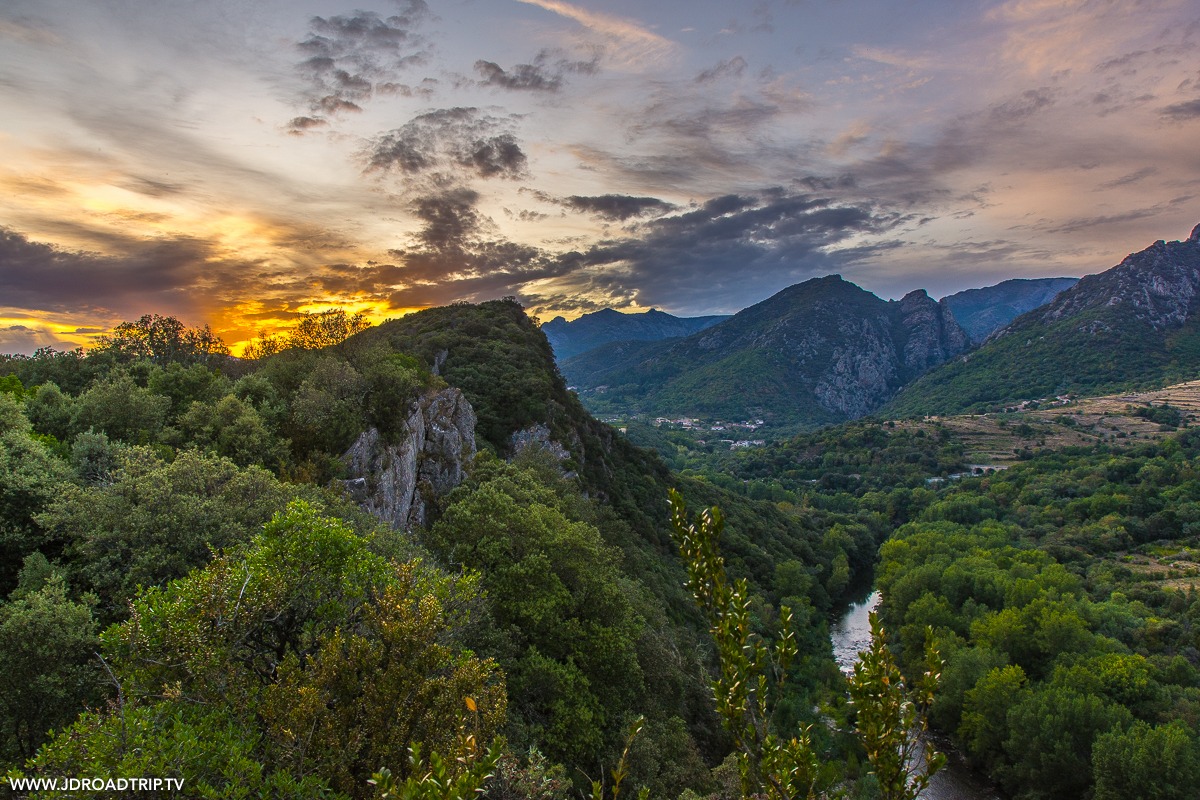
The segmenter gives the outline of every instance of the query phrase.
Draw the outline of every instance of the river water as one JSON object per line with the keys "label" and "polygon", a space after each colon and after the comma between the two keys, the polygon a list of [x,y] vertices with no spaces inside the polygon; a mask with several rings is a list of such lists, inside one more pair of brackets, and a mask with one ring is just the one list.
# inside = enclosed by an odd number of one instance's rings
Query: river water
{"label": "river water", "polygon": [[[948,755],[947,764],[931,779],[929,787],[921,794],[922,800],[1002,800],[1002,795],[968,767],[960,755],[951,748],[949,744],[938,738],[933,740],[935,747]],[[858,602],[852,603],[831,628],[831,637],[835,659],[844,673],[850,674],[859,652],[866,650],[870,643],[870,631],[869,614],[879,605],[881,594],[875,590]]]}

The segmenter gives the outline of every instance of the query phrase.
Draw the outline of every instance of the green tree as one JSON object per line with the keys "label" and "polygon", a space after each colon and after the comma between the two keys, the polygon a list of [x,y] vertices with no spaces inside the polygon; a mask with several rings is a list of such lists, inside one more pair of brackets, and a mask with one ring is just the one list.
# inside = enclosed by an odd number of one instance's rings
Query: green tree
{"label": "green tree", "polygon": [[56,383],[48,382],[33,388],[32,395],[26,399],[26,414],[36,430],[43,433],[52,435],[62,441],[67,441],[73,433],[74,399],[61,391]]}
{"label": "green tree", "polygon": [[76,399],[72,428],[78,431],[93,429],[100,431],[113,439],[136,444],[147,444],[156,442],[166,420],[170,400],[138,385],[128,372],[118,371],[95,382]]}
{"label": "green tree", "polygon": [[1194,796],[1200,783],[1200,745],[1193,730],[1179,719],[1168,724],[1155,726],[1139,721],[1126,730],[1113,730],[1100,735],[1095,741],[1092,758],[1095,781],[1094,800],[1128,800],[1132,798],[1152,798],[1156,800],[1185,800]]}
{"label": "green tree", "polygon": [[790,626],[791,610],[780,608],[781,631],[773,647],[753,633],[746,579],[729,581],[718,545],[724,521],[719,509],[705,510],[694,523],[689,519],[682,496],[671,490],[672,534],[688,570],[688,587],[705,616],[718,653],[719,673],[711,684],[719,717],[734,741],[745,799],[762,794],[775,800],[816,797],[819,766],[807,727],[791,738],[781,739],[770,727],[772,693],[780,690],[797,648]]}
{"label": "green tree", "polygon": [[0,592],[7,593],[15,587],[20,564],[27,555],[44,547],[45,539],[34,519],[63,489],[70,476],[69,468],[31,435],[29,423],[24,417],[18,404],[6,395],[0,395]]}
{"label": "green tree", "polygon": [[[786,740],[773,731],[771,722],[791,661],[799,651],[791,627],[792,612],[786,606],[779,609],[780,628],[773,645],[754,633],[747,581],[728,579],[719,546],[724,520],[718,508],[706,510],[694,521],[689,518],[682,497],[672,489],[670,494],[672,533],[688,572],[688,587],[708,622],[717,652],[719,671],[712,684],[718,714],[735,744],[744,798],[764,796],[781,800],[819,796],[820,764],[812,746],[809,727]],[[850,682],[850,695],[856,711],[856,729],[885,800],[914,800],[944,762],[944,756],[926,748],[923,759],[915,759],[920,734],[925,730],[925,714],[940,676],[941,659],[929,638],[926,656],[928,668],[910,692],[886,642],[877,618],[872,619],[872,647],[861,655]]]}
{"label": "green tree", "polygon": [[926,713],[933,700],[934,692],[940,679],[943,663],[934,643],[931,629],[926,633],[926,669],[910,690],[886,642],[886,635],[878,616],[872,612],[870,619],[872,636],[870,649],[860,654],[849,681],[851,699],[855,709],[855,727],[879,786],[882,800],[915,800],[928,785],[930,779],[945,763],[945,756],[933,749],[929,741],[922,738],[927,731]]}
{"label": "green tree", "polygon": [[139,587],[160,586],[208,563],[214,554],[248,541],[278,511],[285,507],[297,490],[282,483],[260,467],[239,468],[230,460],[184,450],[172,463],[165,463],[145,448],[131,448],[118,453],[118,467],[103,484],[62,487],[37,520],[48,538],[62,547],[68,560],[70,581],[80,590],[96,592],[100,599],[99,613],[106,620],[125,617],[128,601]]}
{"label": "green tree", "polygon": [[188,410],[179,419],[179,428],[187,441],[201,448],[228,458],[243,467],[258,465],[277,469],[288,453],[286,442],[278,438],[253,406],[231,394],[223,397],[215,402],[193,402]]}
{"label": "green tree", "polygon": [[175,317],[147,314],[135,321],[121,323],[109,334],[99,338],[97,350],[117,355],[124,360],[148,359],[158,364],[175,363],[209,363],[228,355],[228,349],[222,340],[212,332],[208,325],[198,328],[189,328]]}
{"label": "green tree", "polygon": [[614,743],[620,735],[624,716],[631,711],[643,688],[642,670],[637,657],[637,644],[643,621],[629,601],[639,590],[618,570],[618,554],[605,545],[596,527],[571,516],[564,500],[523,468],[496,464],[478,467],[473,481],[452,493],[445,512],[426,537],[429,546],[447,562],[479,571],[500,640],[492,645],[507,674],[514,713],[509,736],[520,747],[541,742],[548,756],[572,765],[589,767],[601,758],[606,738]]}
{"label": "green tree", "polygon": [[[102,635],[104,652],[121,692],[115,709],[86,716],[47,745],[32,764],[39,774],[128,774],[129,768],[151,763],[191,787],[208,785],[211,797],[243,797],[246,772],[259,773],[248,784],[291,787],[271,796],[371,796],[368,779],[383,764],[409,776],[408,749],[419,741],[432,751],[449,754],[457,744],[465,700],[478,707],[476,738],[490,743],[506,712],[503,679],[493,663],[476,657],[456,643],[457,632],[466,624],[477,588],[471,576],[452,580],[416,562],[397,565],[371,553],[367,541],[339,522],[298,501],[273,519],[254,540],[167,587],[149,589],[134,602],[130,619]],[[213,769],[231,750],[235,758],[227,769]]]}
{"label": "green tree", "polygon": [[50,569],[44,557],[37,553],[26,559],[20,586],[0,608],[0,742],[4,742],[0,757],[29,759],[43,742],[50,728],[60,728],[78,715],[86,702],[100,697],[98,666],[93,656],[98,646],[95,623],[88,605],[71,601],[62,576]]}
{"label": "green tree", "polygon": [[1024,800],[1071,800],[1089,795],[1092,788],[1092,747],[1098,735],[1130,725],[1132,717],[1128,710],[1094,695],[1081,694],[1072,690],[1052,686],[1037,688],[1026,693],[1010,710],[1008,716],[1008,736],[1003,745],[1009,762],[999,772],[1002,784]]}
{"label": "green tree", "polygon": [[365,428],[364,403],[367,387],[362,375],[349,363],[333,357],[323,357],[315,363],[299,387],[291,403],[291,437],[301,451],[320,450],[331,453],[341,454]]}

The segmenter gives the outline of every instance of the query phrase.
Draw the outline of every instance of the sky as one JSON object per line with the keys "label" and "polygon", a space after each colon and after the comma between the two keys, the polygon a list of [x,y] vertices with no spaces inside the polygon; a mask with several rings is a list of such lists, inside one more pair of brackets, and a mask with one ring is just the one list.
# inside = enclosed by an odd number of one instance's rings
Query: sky
{"label": "sky", "polygon": [[380,321],[428,306],[514,296],[542,320],[610,307],[691,315],[732,313],[806,279],[836,273],[888,299],[922,287],[935,297],[1016,277],[1076,276],[1102,271],[1158,239],[1184,239],[1200,219],[1200,11],[1195,0],[1055,0],[862,2],[858,0],[654,0],[0,0],[0,353],[81,346],[121,321],[156,312],[212,328],[234,347],[287,327],[301,314],[339,308]]}

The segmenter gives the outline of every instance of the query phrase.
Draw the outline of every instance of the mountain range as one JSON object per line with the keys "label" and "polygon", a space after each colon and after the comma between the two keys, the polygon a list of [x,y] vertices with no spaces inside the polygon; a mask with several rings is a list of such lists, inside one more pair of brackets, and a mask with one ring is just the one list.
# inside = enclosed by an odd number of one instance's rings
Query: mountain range
{"label": "mountain range", "polygon": [[[690,414],[727,419],[757,417],[782,426],[823,424],[861,417],[880,410],[890,414],[946,413],[1069,392],[1108,392],[1194,378],[1200,361],[1200,333],[1194,316],[1200,297],[1200,225],[1186,241],[1157,242],[1107,271],[1086,277],[1006,281],[995,286],[961,292],[934,302],[922,289],[888,302],[836,276],[814,279],[788,288],[757,304],[684,337],[654,341],[612,341],[560,362],[561,371],[589,406],[599,412],[638,412],[667,415]],[[608,312],[609,331],[620,330],[616,312]]]}
{"label": "mountain range", "polygon": [[1048,303],[1060,293],[1077,283],[1078,278],[1011,279],[989,287],[967,290],[942,298],[958,322],[966,331],[974,344],[982,343],[991,334],[1007,325],[1018,316]]}
{"label": "mountain range", "polygon": [[611,342],[620,341],[654,341],[690,335],[729,318],[721,315],[689,318],[680,318],[655,309],[635,314],[622,313],[611,309],[603,309],[569,321],[560,316],[543,324],[541,328],[552,348],[557,359],[564,360]]}
{"label": "mountain range", "polygon": [[888,407],[889,414],[948,413],[1026,399],[1037,399],[1066,393],[1097,394],[1152,387],[1195,378],[1200,369],[1200,228],[1198,224],[1186,241],[1158,241],[1106,271],[1085,277],[1047,304],[1022,315],[991,335],[983,347],[929,374],[903,390]]}
{"label": "mountain range", "polygon": [[614,342],[560,363],[564,375],[596,409],[617,408],[655,413],[691,413],[719,417],[760,417],[775,424],[832,422],[866,415],[889,399],[903,384],[969,347],[969,338],[946,307],[918,289],[898,301],[885,301],[836,275],[794,285],[720,323],[684,338],[654,342]]}

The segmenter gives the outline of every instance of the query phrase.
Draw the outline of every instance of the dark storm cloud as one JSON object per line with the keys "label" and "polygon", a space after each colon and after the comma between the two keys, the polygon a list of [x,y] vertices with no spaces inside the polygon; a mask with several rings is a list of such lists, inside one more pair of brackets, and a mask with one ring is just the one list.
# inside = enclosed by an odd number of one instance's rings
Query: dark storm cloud
{"label": "dark storm cloud", "polygon": [[1176,121],[1185,121],[1200,118],[1200,98],[1193,100],[1174,104],[1167,106],[1161,110],[1161,116],[1169,120]]}
{"label": "dark storm cloud", "polygon": [[877,233],[895,226],[901,220],[893,215],[881,214],[868,207],[840,205],[809,195],[793,195],[780,190],[766,190],[753,195],[731,195],[715,198],[692,211],[646,223],[644,236],[600,243],[582,254],[582,261],[590,266],[622,264],[623,270],[597,271],[597,285],[607,289],[636,290],[641,303],[680,305],[686,303],[728,308],[730,296],[744,303],[805,278],[837,271],[838,257],[827,250],[857,233]]}
{"label": "dark storm cloud", "polygon": [[155,297],[171,309],[190,306],[186,293],[205,279],[212,253],[207,242],[190,238],[139,242],[129,240],[124,242],[125,253],[120,256],[103,256],[92,253],[65,250],[31,240],[16,231],[0,229],[0,262],[5,266],[0,272],[0,294],[8,305],[30,309],[73,310],[81,308],[118,307],[133,297]]}
{"label": "dark storm cloud", "polygon": [[415,30],[431,15],[424,0],[407,0],[400,4],[400,13],[385,17],[373,12],[358,11],[351,15],[311,18],[309,36],[296,45],[303,57],[297,68],[308,81],[307,101],[312,111],[331,114],[341,111],[356,111],[376,93],[393,94],[402,84],[397,82],[400,74],[410,67],[425,63],[431,57],[428,42]]}
{"label": "dark storm cloud", "polygon": [[[912,220],[865,205],[850,205],[807,194],[795,194],[781,188],[720,196],[689,210],[643,222],[631,233],[565,252],[512,242],[479,210],[480,194],[461,187],[423,195],[412,202],[412,211],[423,225],[406,246],[388,252],[395,263],[328,267],[316,281],[328,290],[383,295],[395,307],[441,304],[458,299],[479,300],[515,293],[532,302],[563,309],[594,310],[596,296],[618,304],[634,301],[675,307],[737,309],[801,280],[838,271],[846,265],[875,256],[884,245],[848,248],[849,239],[858,234],[880,234]],[[552,198],[539,198],[565,205],[573,201],[614,214],[631,212],[639,206],[661,212],[665,204],[653,198]],[[564,288],[522,292],[532,281],[560,279]]]}
{"label": "dark storm cloud", "polygon": [[653,197],[640,197],[610,194],[599,196],[570,196],[563,199],[563,204],[571,209],[592,214],[601,218],[614,221],[625,221],[631,218],[662,214],[675,209],[674,205]]}
{"label": "dark storm cloud", "polygon": [[412,174],[434,171],[460,173],[486,178],[496,177],[514,179],[524,176],[527,158],[514,135],[505,129],[511,126],[512,121],[484,115],[476,108],[452,108],[433,111],[418,116],[401,128],[382,134],[371,141],[363,154],[368,172],[398,172]]}
{"label": "dark storm cloud", "polygon": [[594,74],[599,70],[600,52],[594,53],[590,60],[573,60],[560,50],[541,50],[530,64],[518,64],[507,70],[494,62],[480,59],[473,66],[482,78],[481,85],[518,91],[557,92],[564,86],[566,74]]}

